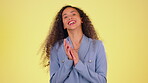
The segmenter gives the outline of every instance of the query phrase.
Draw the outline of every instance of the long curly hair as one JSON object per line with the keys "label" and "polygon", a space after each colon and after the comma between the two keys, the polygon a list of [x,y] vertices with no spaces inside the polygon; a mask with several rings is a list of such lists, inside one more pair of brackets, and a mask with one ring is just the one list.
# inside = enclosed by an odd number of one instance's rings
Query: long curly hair
{"label": "long curly hair", "polygon": [[57,42],[61,45],[62,44],[62,40],[67,37],[68,37],[68,34],[67,29],[64,29],[62,18],[62,14],[65,9],[69,7],[76,9],[80,15],[81,19],[82,17],[82,22],[84,22],[80,25],[82,26],[82,30],[83,34],[89,38],[96,39],[98,40],[99,39],[94,28],[94,27],[91,22],[89,18],[84,11],[79,8],[71,6],[72,5],[67,5],[63,7],[57,14],[54,20],[48,35],[42,47],[43,47],[43,52],[41,57],[42,59],[42,63],[44,67],[46,67],[50,65],[48,62],[49,62],[50,58],[50,51],[52,47],[53,47],[56,42]]}

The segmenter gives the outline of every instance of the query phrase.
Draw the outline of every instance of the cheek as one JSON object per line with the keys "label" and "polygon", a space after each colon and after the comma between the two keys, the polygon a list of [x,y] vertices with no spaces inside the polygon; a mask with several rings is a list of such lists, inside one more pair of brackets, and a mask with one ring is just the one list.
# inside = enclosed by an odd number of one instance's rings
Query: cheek
{"label": "cheek", "polygon": [[63,22],[64,29],[66,29],[67,25],[67,23],[64,19]]}
{"label": "cheek", "polygon": [[82,20],[80,19],[78,19],[79,24],[83,23],[82,22]]}
{"label": "cheek", "polygon": [[63,20],[63,25],[65,26],[67,24],[65,20]]}
{"label": "cheek", "polygon": [[82,17],[81,19],[78,15],[77,17],[77,21],[81,23],[82,23]]}

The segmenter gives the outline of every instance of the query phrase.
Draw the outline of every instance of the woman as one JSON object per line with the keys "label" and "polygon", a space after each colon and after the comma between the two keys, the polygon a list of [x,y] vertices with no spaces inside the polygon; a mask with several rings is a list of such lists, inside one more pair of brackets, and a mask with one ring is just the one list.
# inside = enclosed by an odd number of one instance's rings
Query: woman
{"label": "woman", "polygon": [[64,6],[58,13],[56,16],[52,29],[48,37],[47,37],[45,49],[46,51],[46,57],[49,57],[50,54],[50,83],[105,83],[107,82],[106,77],[107,67],[106,56],[102,42],[99,40],[92,24],[87,15],[80,9],[76,7],[74,7],[67,5],[69,6]]}

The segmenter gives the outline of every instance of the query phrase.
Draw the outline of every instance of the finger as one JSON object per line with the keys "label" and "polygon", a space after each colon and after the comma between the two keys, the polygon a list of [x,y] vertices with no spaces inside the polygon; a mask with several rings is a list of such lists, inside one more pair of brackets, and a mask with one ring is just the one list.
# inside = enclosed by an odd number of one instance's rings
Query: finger
{"label": "finger", "polygon": [[68,42],[65,38],[64,40],[64,48],[67,54],[70,55],[71,55],[69,51],[71,50],[71,45],[70,47],[69,40]]}
{"label": "finger", "polygon": [[65,46],[64,45],[64,49],[67,55],[68,50],[67,52],[67,50]]}
{"label": "finger", "polygon": [[70,52],[70,47],[68,50],[68,56],[71,60],[72,58],[72,54]]}
{"label": "finger", "polygon": [[70,49],[66,44],[66,52],[69,54]]}
{"label": "finger", "polygon": [[70,55],[70,49],[69,48],[67,49],[68,55]]}
{"label": "finger", "polygon": [[65,45],[64,46],[66,52],[69,47],[66,41],[66,39],[64,39],[64,43]]}
{"label": "finger", "polygon": [[68,46],[65,38],[64,40],[64,49],[66,53],[67,57],[68,56],[70,55],[68,51]]}
{"label": "finger", "polygon": [[71,47],[70,43],[71,42],[67,41],[67,45],[70,47]]}
{"label": "finger", "polygon": [[77,58],[75,56],[72,49],[70,52],[74,60]]}
{"label": "finger", "polygon": [[68,45],[67,44],[67,40],[65,38],[64,40],[64,46]]}
{"label": "finger", "polygon": [[64,46],[67,47],[68,45],[68,43],[66,39],[64,39]]}
{"label": "finger", "polygon": [[71,47],[69,43],[68,41],[66,44],[66,49],[72,48]]}

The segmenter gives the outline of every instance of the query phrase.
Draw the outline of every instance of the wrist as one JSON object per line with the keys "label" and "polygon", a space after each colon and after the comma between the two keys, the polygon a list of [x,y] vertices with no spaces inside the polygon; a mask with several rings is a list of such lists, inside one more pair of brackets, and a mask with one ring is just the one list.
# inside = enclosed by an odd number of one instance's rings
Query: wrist
{"label": "wrist", "polygon": [[75,60],[77,61],[74,61],[74,67],[79,61],[80,60]]}

